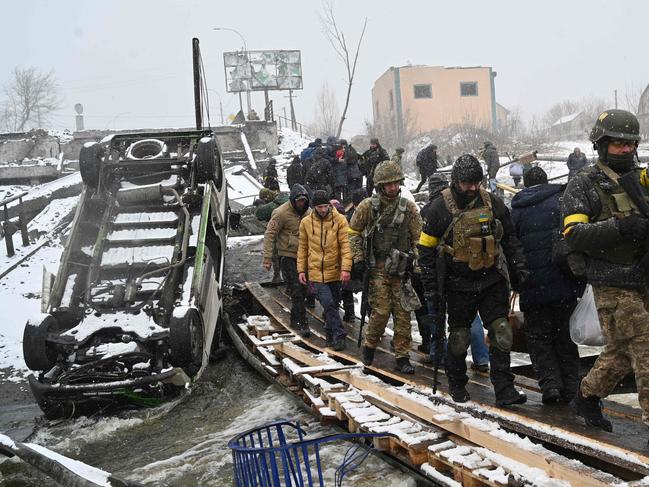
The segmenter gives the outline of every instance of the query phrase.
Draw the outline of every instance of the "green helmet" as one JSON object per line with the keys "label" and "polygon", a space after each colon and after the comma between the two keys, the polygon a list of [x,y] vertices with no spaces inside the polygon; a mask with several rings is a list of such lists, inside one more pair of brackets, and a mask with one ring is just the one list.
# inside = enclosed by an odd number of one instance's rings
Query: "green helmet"
{"label": "green helmet", "polygon": [[640,141],[639,122],[635,115],[628,111],[616,109],[611,109],[605,111],[600,114],[591,131],[589,138],[591,142],[595,143],[604,137],[619,139]]}
{"label": "green helmet", "polygon": [[386,184],[392,182],[402,181],[404,178],[403,172],[399,164],[390,160],[381,162],[377,165],[374,174],[374,185]]}

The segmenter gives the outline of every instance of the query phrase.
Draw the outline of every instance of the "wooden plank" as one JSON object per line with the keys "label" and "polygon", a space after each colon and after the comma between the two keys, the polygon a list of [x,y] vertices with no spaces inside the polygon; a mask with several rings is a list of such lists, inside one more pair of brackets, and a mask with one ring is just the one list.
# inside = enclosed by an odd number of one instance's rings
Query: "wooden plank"
{"label": "wooden plank", "polygon": [[[514,460],[533,467],[539,468],[547,473],[551,477],[568,481],[576,485],[599,487],[604,487],[619,479],[588,467],[578,470],[574,466],[568,459],[539,446],[538,451],[534,452],[511,446],[487,432],[481,431],[470,425],[458,420],[436,421],[435,416],[440,414],[440,409],[431,403],[427,404],[418,398],[405,394],[375,378],[361,374],[342,371],[335,374],[338,379],[351,385],[358,389],[372,392],[377,396],[416,417],[433,424],[471,442],[502,454]],[[293,344],[278,344],[279,352],[307,364],[316,365],[320,362],[320,358]]]}
{"label": "wooden plank", "polygon": [[[612,435],[586,427],[575,417],[567,405],[556,405],[550,409],[541,405],[540,395],[528,395],[528,404],[507,410],[490,406],[492,387],[487,378],[475,374],[469,383],[482,387],[477,394],[475,388],[469,390],[473,399],[479,402],[490,419],[498,421],[510,429],[525,435],[585,454],[645,475],[649,475],[649,457],[645,454],[646,446],[643,436],[636,433],[640,430],[645,431],[643,426],[625,421],[628,417],[623,411],[619,416],[621,421],[614,421],[614,428],[618,434]],[[369,369],[379,375],[421,388],[429,388],[432,371],[427,367],[416,366],[416,376],[405,376],[385,369],[391,367],[382,360],[382,356],[377,349],[374,366]],[[358,354],[355,348],[351,353],[339,353],[327,350],[329,355],[352,361],[359,361]],[[444,390],[445,386],[443,373],[440,373],[441,380],[440,389]],[[307,341],[311,346],[317,347],[315,340]],[[468,409],[472,406],[457,406],[452,404],[453,407]],[[620,454],[608,455],[611,448]],[[627,453],[633,455],[627,463]],[[634,416],[633,421],[637,423],[638,418]],[[321,327],[318,322],[314,327]],[[475,382],[477,377],[482,382]]]}
{"label": "wooden plank", "polygon": [[[642,411],[638,408],[634,408],[608,400],[603,400],[603,412],[612,416],[636,422],[642,428]],[[416,350],[416,345],[414,341],[410,359],[430,374],[426,378],[432,377],[433,364],[428,361],[428,356]],[[311,328],[319,338],[324,338],[324,334],[319,331],[323,325],[320,307],[318,303],[314,310],[307,309],[307,313],[311,316]],[[470,369],[468,373],[469,383],[478,384],[491,390],[491,384],[489,378],[489,374]],[[520,375],[515,375],[515,385],[529,391],[539,393],[538,399],[540,403],[540,388],[536,381]],[[290,308],[290,298],[282,292],[281,288],[272,289],[272,296],[274,301],[283,307]],[[351,349],[355,349],[358,331],[358,323],[351,324],[343,322],[349,342],[353,344]],[[383,352],[392,356],[393,352],[389,343],[389,337],[383,337],[376,352]],[[444,386],[445,375],[443,368],[439,371],[439,375],[443,390]],[[375,366],[374,370],[385,372],[383,367]],[[408,378],[401,376],[401,380],[408,382]],[[412,383],[421,383],[415,379]],[[378,356],[374,363],[379,363]],[[515,374],[515,366],[511,369]],[[529,397],[531,403],[534,397]],[[416,373],[420,376],[420,369]],[[619,429],[618,424],[615,429]],[[641,449],[644,450],[644,444]]]}

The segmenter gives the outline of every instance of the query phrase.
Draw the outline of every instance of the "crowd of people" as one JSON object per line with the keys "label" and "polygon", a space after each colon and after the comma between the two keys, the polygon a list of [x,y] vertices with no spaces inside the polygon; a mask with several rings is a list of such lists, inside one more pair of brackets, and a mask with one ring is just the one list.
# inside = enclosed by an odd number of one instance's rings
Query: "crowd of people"
{"label": "crowd of people", "polygon": [[[640,127],[634,114],[613,108],[599,115],[589,136],[599,157],[591,166],[578,148],[569,156],[569,184],[551,184],[541,166],[525,167],[518,175],[524,186],[511,200],[511,211],[496,193],[496,174],[500,166],[496,146],[486,141],[481,154],[488,170],[471,154],[462,154],[453,164],[449,183],[437,173],[437,147],[431,143],[416,156],[421,178],[418,190],[427,183],[430,198],[422,209],[400,193],[405,176],[401,166],[402,148],[391,158],[375,137],[368,150],[359,155],[345,140],[314,140],[287,168],[287,180],[291,189],[288,201],[278,201],[274,191],[258,209],[265,218],[272,207],[264,240],[264,268],[280,267],[292,300],[290,324],[301,336],[310,336],[304,305],[315,296],[323,307],[327,346],[339,351],[346,347],[346,331],[342,321],[355,322],[354,293],[363,291],[371,312],[363,336],[361,355],[364,365],[371,365],[390,318],[393,324],[394,369],[407,375],[417,372],[410,359],[412,341],[411,316],[415,315],[422,341],[418,348],[445,369],[450,397],[458,403],[469,401],[466,354],[470,345],[474,368],[489,373],[498,407],[526,403],[526,395],[515,387],[509,359],[515,336],[510,321],[512,294],[517,292],[525,323],[525,339],[545,404],[568,402],[589,426],[611,431],[611,422],[602,414],[601,402],[627,373],[634,372],[644,421],[649,425],[649,297],[647,274],[649,270],[649,175],[636,164]],[[601,325],[607,344],[590,371],[580,380],[578,351],[569,334],[569,320],[587,284],[592,286]],[[342,300],[344,313],[341,319],[339,307]]]}

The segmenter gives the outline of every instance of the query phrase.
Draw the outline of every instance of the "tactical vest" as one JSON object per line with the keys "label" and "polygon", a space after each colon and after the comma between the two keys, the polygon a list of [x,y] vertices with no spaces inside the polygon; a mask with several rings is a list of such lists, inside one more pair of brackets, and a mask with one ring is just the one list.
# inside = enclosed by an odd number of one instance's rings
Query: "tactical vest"
{"label": "tactical vest", "polygon": [[[640,211],[620,185],[610,177],[608,178],[611,182],[610,186],[602,187],[603,181],[594,177],[601,168],[595,166],[588,169],[588,174],[592,181],[595,190],[599,198],[601,205],[601,212],[593,219],[592,223],[606,220],[613,217],[617,219],[625,218],[633,214],[641,215]],[[585,252],[594,257],[602,259],[615,264],[629,265],[634,263],[644,254],[646,247],[630,241],[628,242],[621,242],[610,248],[596,250]],[[601,172],[606,173],[603,169]]]}
{"label": "tactical vest", "polygon": [[372,244],[372,250],[369,254],[369,265],[374,268],[377,263],[383,264],[394,249],[407,254],[411,251],[410,235],[406,225],[406,214],[408,202],[406,198],[400,197],[396,205],[391,208],[386,208],[381,214],[380,201],[379,196],[375,194],[371,198],[373,222],[369,233]]}
{"label": "tactical vest", "polygon": [[[502,235],[498,235],[497,226],[497,221],[494,217],[491,199],[486,190],[480,187],[480,196],[485,206],[473,209],[473,205],[464,209],[460,209],[452,196],[451,189],[447,187],[441,194],[447,208],[453,219],[441,240],[442,250],[452,256],[454,261],[467,263],[470,269],[475,271],[493,266],[500,251],[499,243]],[[453,245],[446,244],[446,236],[453,230]]]}

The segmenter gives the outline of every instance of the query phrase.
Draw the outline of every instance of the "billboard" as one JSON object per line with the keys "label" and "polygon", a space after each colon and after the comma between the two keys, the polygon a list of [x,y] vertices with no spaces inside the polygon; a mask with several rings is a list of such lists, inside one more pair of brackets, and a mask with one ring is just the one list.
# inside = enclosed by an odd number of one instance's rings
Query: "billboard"
{"label": "billboard", "polygon": [[302,89],[301,51],[297,50],[272,50],[270,51],[246,51],[224,52],[224,64],[226,80],[226,91],[231,92]]}

